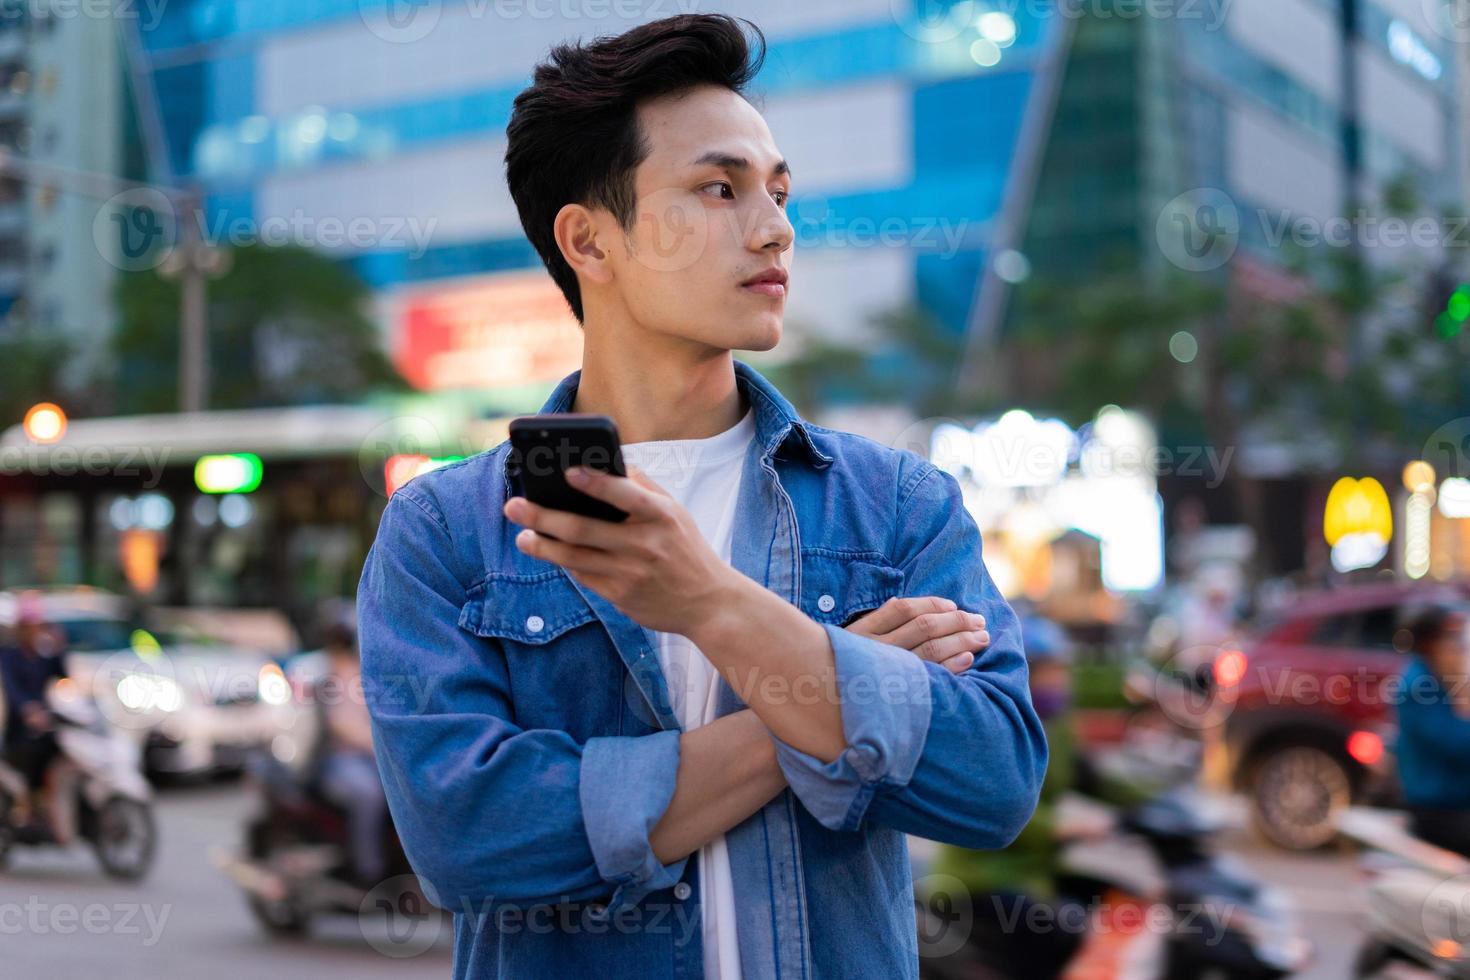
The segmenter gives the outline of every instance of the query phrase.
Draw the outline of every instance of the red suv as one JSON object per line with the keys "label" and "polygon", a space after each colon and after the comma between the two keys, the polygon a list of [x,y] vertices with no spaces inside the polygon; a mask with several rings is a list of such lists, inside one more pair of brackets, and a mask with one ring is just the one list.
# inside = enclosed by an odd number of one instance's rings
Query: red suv
{"label": "red suv", "polygon": [[1470,605],[1470,583],[1408,585],[1396,583],[1353,586],[1299,597],[1238,651],[1225,651],[1213,666],[1218,696],[1232,705],[1225,726],[1225,738],[1237,786],[1247,795],[1256,827],[1272,842],[1290,849],[1307,849],[1324,845],[1335,837],[1337,812],[1354,801],[1388,801],[1397,791],[1388,754],[1394,735],[1396,688],[1384,680],[1398,676],[1407,666],[1412,637],[1404,625],[1429,605]]}

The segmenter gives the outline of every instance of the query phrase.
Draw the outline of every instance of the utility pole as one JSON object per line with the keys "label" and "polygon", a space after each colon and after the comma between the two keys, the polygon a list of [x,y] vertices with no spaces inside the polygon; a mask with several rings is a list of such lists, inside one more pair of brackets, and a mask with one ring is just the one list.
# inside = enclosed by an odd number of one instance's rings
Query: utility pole
{"label": "utility pole", "polygon": [[174,247],[159,268],[160,275],[180,283],[179,410],[184,413],[201,412],[207,409],[210,372],[208,349],[207,308],[207,280],[223,275],[229,268],[229,253],[203,239],[204,215],[201,195],[194,188],[181,193],[173,200],[177,229]]}
{"label": "utility pole", "polygon": [[[156,216],[161,220],[172,219],[176,226],[173,245],[157,268],[162,277],[180,282],[180,321],[179,410],[186,413],[206,410],[209,378],[207,331],[207,279],[220,277],[229,270],[231,259],[229,252],[204,240],[205,221],[201,191],[192,187],[182,189],[143,182],[31,160],[0,147],[0,173],[24,182],[49,184],[59,190],[98,200],[105,206],[149,207],[171,213]],[[124,195],[134,195],[139,199],[129,202],[113,202]]]}

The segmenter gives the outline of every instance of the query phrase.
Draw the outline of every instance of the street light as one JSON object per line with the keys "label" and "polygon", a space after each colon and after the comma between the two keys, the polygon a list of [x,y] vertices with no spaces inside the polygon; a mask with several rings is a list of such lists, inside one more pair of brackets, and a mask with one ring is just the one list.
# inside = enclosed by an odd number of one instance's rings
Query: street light
{"label": "street light", "polygon": [[28,438],[33,442],[41,444],[50,444],[59,441],[64,434],[67,426],[67,418],[64,411],[54,403],[44,402],[32,406],[24,416],[23,429]]}

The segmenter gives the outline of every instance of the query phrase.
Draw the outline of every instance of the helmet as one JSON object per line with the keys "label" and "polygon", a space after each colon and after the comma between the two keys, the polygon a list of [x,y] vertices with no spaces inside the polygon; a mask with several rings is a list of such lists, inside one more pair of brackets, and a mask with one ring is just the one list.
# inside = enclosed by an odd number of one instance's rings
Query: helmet
{"label": "helmet", "polygon": [[1038,615],[1029,615],[1021,619],[1023,645],[1028,662],[1033,663],[1052,662],[1069,663],[1072,655],[1072,642],[1065,629],[1054,621]]}

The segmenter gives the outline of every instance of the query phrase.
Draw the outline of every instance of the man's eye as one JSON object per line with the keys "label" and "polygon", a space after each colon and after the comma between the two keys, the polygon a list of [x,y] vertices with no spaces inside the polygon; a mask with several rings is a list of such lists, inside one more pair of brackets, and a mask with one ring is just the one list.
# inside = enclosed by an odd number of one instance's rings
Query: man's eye
{"label": "man's eye", "polygon": [[[707,191],[708,189],[717,187],[729,192],[729,196],[733,198],[733,187],[727,182],[722,181],[705,185],[701,190]],[[725,197],[723,193],[720,196]]]}
{"label": "man's eye", "polygon": [[784,208],[787,204],[789,200],[789,193],[784,191],[778,191],[773,195],[777,200],[779,205]]}

